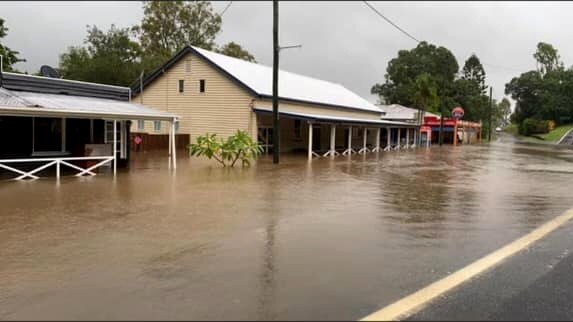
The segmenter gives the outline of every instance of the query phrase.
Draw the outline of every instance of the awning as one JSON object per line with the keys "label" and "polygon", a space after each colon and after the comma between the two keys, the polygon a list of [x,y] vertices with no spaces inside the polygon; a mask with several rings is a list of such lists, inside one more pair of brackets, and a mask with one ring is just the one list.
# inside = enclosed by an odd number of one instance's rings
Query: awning
{"label": "awning", "polygon": [[[401,127],[418,127],[418,125],[410,123],[402,122],[379,120],[358,118],[344,117],[325,115],[303,113],[297,112],[285,111],[279,109],[279,115],[295,119],[306,120],[312,122],[342,123],[345,124],[368,125],[382,127],[398,126]],[[253,107],[253,111],[264,114],[272,114],[272,108],[256,106],[257,107]]]}
{"label": "awning", "polygon": [[172,121],[178,119],[177,115],[157,110],[140,104],[136,104],[125,101],[91,97],[41,93],[9,90],[0,87],[0,115],[15,116],[33,116],[56,117],[91,118],[111,119],[120,120],[157,120]]}

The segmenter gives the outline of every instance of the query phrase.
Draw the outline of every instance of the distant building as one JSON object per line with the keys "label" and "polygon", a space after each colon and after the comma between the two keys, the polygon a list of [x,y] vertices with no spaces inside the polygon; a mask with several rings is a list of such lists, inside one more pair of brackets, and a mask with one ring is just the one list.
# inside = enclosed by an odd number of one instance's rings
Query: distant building
{"label": "distant building", "polygon": [[[194,142],[198,136],[208,133],[215,133],[222,137],[230,136],[238,129],[246,131],[263,145],[266,151],[272,150],[272,68],[219,54],[192,46],[188,46],[143,80],[143,88],[138,84],[133,90],[135,101],[162,111],[171,112],[181,116],[177,135],[189,137],[188,141]],[[348,148],[350,142],[358,148],[376,148],[381,136],[380,129],[384,127],[402,127],[405,132],[415,128],[414,124],[383,120],[381,109],[339,84],[300,75],[280,70],[279,74],[280,118],[280,137],[281,151],[307,151],[309,158],[316,153],[337,153]],[[133,122],[131,131],[160,144],[161,136],[166,136],[166,127],[160,122],[151,123]]]}
{"label": "distant building", "polygon": [[[417,115],[419,111],[418,109],[407,107],[397,104],[392,104],[388,105],[381,105],[382,110],[384,111],[382,119],[387,120],[402,122],[413,123],[417,122]],[[426,116],[434,116],[439,117],[435,114],[427,111],[423,114]]]}

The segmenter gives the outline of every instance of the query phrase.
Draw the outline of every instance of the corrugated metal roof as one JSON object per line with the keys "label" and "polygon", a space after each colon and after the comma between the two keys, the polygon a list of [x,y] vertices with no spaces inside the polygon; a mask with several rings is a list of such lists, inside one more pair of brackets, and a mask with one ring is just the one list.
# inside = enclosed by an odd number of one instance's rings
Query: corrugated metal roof
{"label": "corrugated metal roof", "polygon": [[[400,126],[411,127],[416,125],[409,123],[383,120],[379,120],[359,118],[345,117],[324,115],[305,113],[296,112],[284,111],[279,110],[279,114],[287,116],[294,118],[303,119],[313,121],[333,122],[340,123],[366,124],[382,126]],[[252,108],[255,112],[272,113],[272,108],[264,106],[256,106]]]}
{"label": "corrugated metal roof", "polygon": [[[255,95],[265,98],[272,98],[272,68],[264,65],[249,62],[202,49],[197,47],[188,46],[182,49],[163,65],[157,69],[143,80],[144,89],[151,83],[188,54],[192,53],[202,57],[215,68],[219,70],[239,85]],[[334,107],[350,108],[374,112],[382,112],[378,107],[339,84],[280,70],[279,75],[279,95],[282,100],[290,100],[305,103],[319,104]],[[134,93],[140,93],[140,86],[139,82],[132,87]]]}
{"label": "corrugated metal roof", "polygon": [[1,80],[1,87],[11,90],[56,94],[104,98],[117,100],[128,101],[130,93],[130,88],[110,85],[70,80],[15,73],[4,72],[0,74]]}
{"label": "corrugated metal roof", "polygon": [[[325,104],[336,106],[343,106],[370,111],[381,112],[379,108],[358,95],[339,84],[280,70],[279,73],[279,95],[280,97]],[[197,47],[191,47],[196,51],[235,77],[260,95],[272,96],[272,68],[264,65],[248,62],[244,60],[231,57],[205,50]]]}
{"label": "corrugated metal roof", "polygon": [[41,93],[21,91],[10,91],[6,89],[0,88],[0,114],[8,112],[12,113],[19,112],[25,114],[35,113],[40,115],[44,112],[49,115],[60,114],[63,116],[70,115],[75,117],[88,116],[111,117],[129,119],[153,119],[170,120],[178,117],[173,114],[156,110],[140,104],[134,104],[127,102],[108,99],[89,97],[54,94]]}
{"label": "corrugated metal roof", "polygon": [[0,87],[0,108],[3,107],[27,107],[28,105],[21,99],[16,96],[15,96],[9,91]]}

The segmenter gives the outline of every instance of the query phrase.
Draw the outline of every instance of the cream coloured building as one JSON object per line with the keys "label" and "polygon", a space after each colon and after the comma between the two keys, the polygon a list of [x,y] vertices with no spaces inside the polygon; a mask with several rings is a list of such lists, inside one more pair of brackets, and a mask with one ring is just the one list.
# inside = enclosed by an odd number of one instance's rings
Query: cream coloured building
{"label": "cream coloured building", "polygon": [[[232,135],[239,129],[246,131],[261,142],[267,151],[272,150],[272,68],[223,55],[188,45],[162,66],[142,81],[143,90],[138,86],[133,89],[134,101],[159,110],[176,114],[180,117],[176,130],[179,136],[189,139],[179,141],[179,145],[195,141],[197,136],[212,133],[225,137]],[[382,120],[382,108],[372,104],[341,85],[280,70],[279,75],[279,99],[281,152],[294,151],[305,151],[310,158],[318,153],[335,154],[341,152],[379,150],[382,144],[393,144],[389,139],[380,141],[385,132],[382,128],[403,128],[402,134],[407,133],[409,142],[413,142],[417,126],[410,123]],[[167,125],[160,122],[149,122],[133,121],[131,133],[140,133],[150,138],[167,136],[169,129]]]}

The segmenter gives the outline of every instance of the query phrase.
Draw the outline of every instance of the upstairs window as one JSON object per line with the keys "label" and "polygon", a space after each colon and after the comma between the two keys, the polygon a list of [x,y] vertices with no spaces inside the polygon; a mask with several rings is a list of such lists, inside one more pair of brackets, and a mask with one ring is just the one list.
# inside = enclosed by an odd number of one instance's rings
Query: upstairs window
{"label": "upstairs window", "polygon": [[190,61],[189,59],[185,61],[185,69],[186,73],[190,73],[191,71],[191,59]]}
{"label": "upstairs window", "polygon": [[138,130],[143,131],[145,128],[145,121],[143,120],[138,120]]}
{"label": "upstairs window", "polygon": [[204,79],[203,79],[199,81],[200,93],[204,93],[205,91],[206,83]]}
{"label": "upstairs window", "polygon": [[178,89],[179,93],[183,93],[184,91],[184,80],[179,80],[178,87]]}
{"label": "upstairs window", "polygon": [[161,121],[154,121],[154,130],[157,132],[161,131]]}

